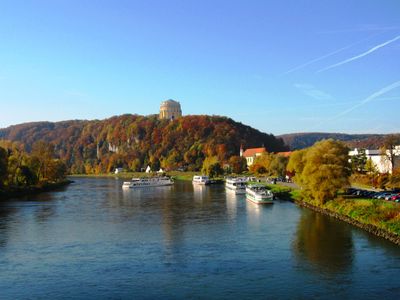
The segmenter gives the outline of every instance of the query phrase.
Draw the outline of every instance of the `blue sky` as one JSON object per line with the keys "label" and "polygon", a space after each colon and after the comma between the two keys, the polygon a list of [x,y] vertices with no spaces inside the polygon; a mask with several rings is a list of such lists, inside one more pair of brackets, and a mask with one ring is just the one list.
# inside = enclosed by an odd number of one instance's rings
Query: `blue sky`
{"label": "blue sky", "polygon": [[150,114],[157,113],[161,101],[171,98],[180,101],[184,114],[224,115],[268,133],[276,134],[313,131],[356,133],[383,133],[400,132],[400,0],[274,1],[187,1],[58,0],[54,1],[4,0],[0,2],[0,128],[23,122],[46,120],[53,121],[73,119],[101,119],[125,113]]}

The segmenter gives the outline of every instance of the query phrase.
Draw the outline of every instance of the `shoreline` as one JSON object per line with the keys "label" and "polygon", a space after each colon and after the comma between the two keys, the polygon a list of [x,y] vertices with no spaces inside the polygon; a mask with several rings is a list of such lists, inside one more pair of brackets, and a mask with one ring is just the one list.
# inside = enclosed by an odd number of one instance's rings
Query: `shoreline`
{"label": "shoreline", "polygon": [[47,192],[53,191],[61,188],[73,183],[73,181],[68,179],[55,183],[48,183],[42,186],[29,186],[31,187],[13,189],[8,191],[0,191],[0,201],[2,201],[14,198],[18,198],[26,196],[34,195],[42,193]]}
{"label": "shoreline", "polygon": [[333,211],[325,208],[318,207],[302,200],[293,199],[293,202],[301,207],[304,207],[319,213],[332,217],[336,219],[357,227],[366,231],[374,235],[385,239],[395,244],[400,245],[400,235],[393,233],[381,228],[371,224],[366,224],[347,216]]}

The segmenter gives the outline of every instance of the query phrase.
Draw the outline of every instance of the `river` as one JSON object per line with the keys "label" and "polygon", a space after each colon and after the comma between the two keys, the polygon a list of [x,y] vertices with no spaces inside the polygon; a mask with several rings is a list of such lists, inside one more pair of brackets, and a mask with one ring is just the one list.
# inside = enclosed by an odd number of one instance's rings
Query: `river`
{"label": "river", "polygon": [[226,191],[222,185],[195,187],[189,182],[176,182],[174,186],[123,191],[121,180],[110,178],[72,178],[76,182],[61,190],[0,203],[0,299],[224,299],[376,299],[400,299],[400,247],[342,222],[297,206],[291,202],[279,201],[272,205],[258,206]]}

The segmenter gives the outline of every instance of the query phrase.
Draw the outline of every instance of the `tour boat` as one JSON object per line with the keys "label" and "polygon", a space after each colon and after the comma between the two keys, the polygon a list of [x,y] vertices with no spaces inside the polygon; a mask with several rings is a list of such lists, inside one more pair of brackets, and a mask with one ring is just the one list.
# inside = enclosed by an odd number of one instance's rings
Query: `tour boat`
{"label": "tour boat", "polygon": [[197,176],[194,176],[192,181],[194,184],[198,184],[205,185],[210,184],[210,180],[208,176],[201,176],[195,175]]}
{"label": "tour boat", "polygon": [[246,197],[248,200],[257,204],[272,204],[274,199],[274,197],[273,193],[264,186],[259,184],[256,184],[252,185],[248,185],[246,188]]}
{"label": "tour boat", "polygon": [[132,178],[132,180],[127,182],[124,182],[122,186],[124,188],[132,188],[151,187],[155,187],[172,185],[174,183],[172,179],[168,177],[152,177],[148,178]]}
{"label": "tour boat", "polygon": [[245,194],[246,192],[246,184],[247,180],[244,178],[227,178],[225,184],[225,186],[226,188],[235,192],[235,194]]}

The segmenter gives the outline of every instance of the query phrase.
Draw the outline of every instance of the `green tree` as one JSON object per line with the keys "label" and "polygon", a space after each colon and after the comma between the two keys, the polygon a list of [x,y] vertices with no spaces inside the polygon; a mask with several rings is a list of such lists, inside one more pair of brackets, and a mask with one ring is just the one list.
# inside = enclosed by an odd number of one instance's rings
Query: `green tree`
{"label": "green tree", "polygon": [[302,149],[304,150],[298,150],[293,152],[290,157],[289,160],[287,167],[287,171],[294,175],[293,179],[295,183],[302,187],[303,184],[302,179],[302,175],[306,161],[305,158],[308,150],[306,149]]}
{"label": "green tree", "polygon": [[249,168],[252,173],[257,174],[267,174],[271,175],[270,166],[273,159],[273,154],[265,153],[263,153],[263,154],[255,158],[254,162],[253,163]]}
{"label": "green tree", "polygon": [[212,178],[223,174],[223,170],[217,156],[213,156],[209,157],[206,157],[206,158],[203,163],[202,172],[204,174]]}
{"label": "green tree", "polygon": [[54,145],[51,144],[43,141],[39,141],[35,143],[34,142],[32,149],[32,157],[36,159],[37,164],[35,170],[36,168],[36,175],[39,180],[46,180],[48,175],[47,173],[54,156]]}
{"label": "green tree", "polygon": [[383,156],[383,160],[389,163],[391,170],[393,170],[397,167],[396,162],[396,146],[400,144],[400,135],[389,135],[385,138],[383,146],[381,149],[381,152]]}
{"label": "green tree", "polygon": [[142,165],[140,159],[138,158],[137,158],[133,159],[133,160],[129,162],[129,169],[134,172],[136,172],[140,171]]}
{"label": "green tree", "polygon": [[365,168],[367,161],[367,157],[365,151],[365,149],[360,149],[358,154],[353,156],[351,156],[351,167],[353,172],[365,173],[366,172]]}
{"label": "green tree", "polygon": [[16,181],[18,185],[29,186],[33,185],[37,183],[37,178],[34,172],[28,167],[24,165],[18,168],[16,172]]}
{"label": "green tree", "polygon": [[273,155],[272,162],[271,160],[270,167],[270,171],[271,175],[272,175],[284,178],[286,175],[286,170],[288,162],[288,158],[284,156],[280,155]]}
{"label": "green tree", "polygon": [[65,179],[67,173],[67,169],[66,164],[62,161],[58,159],[53,159],[49,165],[48,168],[47,175],[49,180],[53,182],[57,182],[62,180]]}
{"label": "green tree", "polygon": [[394,188],[400,188],[400,167],[397,167],[393,172],[389,182],[389,187]]}
{"label": "green tree", "polygon": [[339,189],[343,188],[349,184],[350,168],[348,153],[348,149],[343,143],[330,139],[317,142],[311,147],[307,149],[305,153],[295,155],[296,163],[292,162],[289,166],[292,170],[296,171],[295,180],[302,186],[304,195],[313,198],[318,204],[323,204],[329,200],[334,199]]}
{"label": "green tree", "polygon": [[4,185],[4,182],[7,177],[8,173],[7,171],[8,163],[8,155],[7,151],[3,148],[0,147],[0,187],[1,189]]}
{"label": "green tree", "polygon": [[241,174],[243,172],[247,170],[247,163],[245,158],[244,157],[236,156],[231,156],[229,160],[229,164],[233,173],[237,174]]}

